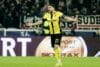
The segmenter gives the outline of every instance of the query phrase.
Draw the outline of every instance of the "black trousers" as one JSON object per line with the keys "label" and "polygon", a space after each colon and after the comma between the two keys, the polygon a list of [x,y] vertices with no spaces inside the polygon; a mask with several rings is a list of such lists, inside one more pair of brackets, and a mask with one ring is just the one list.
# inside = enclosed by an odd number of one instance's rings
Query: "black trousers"
{"label": "black trousers", "polygon": [[60,34],[52,34],[51,37],[51,44],[54,49],[55,45],[55,44],[60,46],[61,39],[62,35]]}

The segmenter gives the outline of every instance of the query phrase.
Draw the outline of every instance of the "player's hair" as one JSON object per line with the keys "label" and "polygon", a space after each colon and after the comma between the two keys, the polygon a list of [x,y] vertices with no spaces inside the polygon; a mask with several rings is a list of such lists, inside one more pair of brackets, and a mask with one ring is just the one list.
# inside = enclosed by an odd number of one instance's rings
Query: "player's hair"
{"label": "player's hair", "polygon": [[50,4],[48,5],[47,4],[46,11],[47,11],[48,6],[53,7],[52,8],[52,10],[55,10],[54,6]]}

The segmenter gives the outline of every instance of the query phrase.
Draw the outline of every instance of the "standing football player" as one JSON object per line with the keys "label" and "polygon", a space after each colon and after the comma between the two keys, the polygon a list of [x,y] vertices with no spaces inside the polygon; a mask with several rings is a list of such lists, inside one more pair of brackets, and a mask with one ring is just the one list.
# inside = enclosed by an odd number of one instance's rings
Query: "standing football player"
{"label": "standing football player", "polygon": [[69,21],[72,22],[77,22],[78,21],[77,18],[73,18],[66,16],[61,12],[60,11],[56,11],[54,7],[52,5],[48,5],[46,9],[46,11],[43,16],[43,22],[39,23],[35,23],[29,24],[31,23],[27,24],[28,26],[33,25],[37,25],[41,24],[45,22],[48,22],[49,32],[50,37],[51,35],[51,45],[54,50],[56,59],[57,59],[56,67],[61,67],[62,66],[61,57],[61,50],[60,45],[62,34],[61,27],[60,26],[61,20],[65,20],[69,22]]}

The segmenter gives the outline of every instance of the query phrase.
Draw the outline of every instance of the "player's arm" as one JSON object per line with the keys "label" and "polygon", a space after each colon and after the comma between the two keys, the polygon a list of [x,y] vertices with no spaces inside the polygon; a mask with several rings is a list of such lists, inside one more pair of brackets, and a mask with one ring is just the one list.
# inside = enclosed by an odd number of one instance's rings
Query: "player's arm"
{"label": "player's arm", "polygon": [[74,22],[78,22],[77,16],[78,17],[77,15],[75,18],[74,18],[67,16],[66,16],[61,12],[58,13],[61,18],[61,21]]}
{"label": "player's arm", "polygon": [[69,22],[78,22],[78,21],[77,17],[74,18],[66,16],[63,16],[63,20]]}
{"label": "player's arm", "polygon": [[32,26],[41,25],[43,22],[48,21],[46,19],[42,18],[42,22],[30,23],[30,22],[25,24],[28,26]]}
{"label": "player's arm", "polygon": [[43,23],[41,22],[37,22],[35,23],[26,23],[27,26],[32,26],[41,25]]}

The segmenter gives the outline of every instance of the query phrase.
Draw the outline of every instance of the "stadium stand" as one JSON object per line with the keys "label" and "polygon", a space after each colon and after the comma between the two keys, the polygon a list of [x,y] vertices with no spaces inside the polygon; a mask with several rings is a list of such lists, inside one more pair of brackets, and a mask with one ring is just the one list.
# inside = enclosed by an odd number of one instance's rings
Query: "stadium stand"
{"label": "stadium stand", "polygon": [[44,7],[45,7],[46,4],[51,3],[49,4],[54,4],[54,5],[56,8],[57,9],[61,11],[65,14],[68,15],[73,15],[78,14],[82,15],[80,14],[85,15],[89,15],[93,14],[93,15],[95,14],[96,15],[100,14],[100,7],[99,9],[100,5],[100,0],[0,0],[0,22],[3,26],[4,27],[8,28],[11,27],[20,28],[20,22],[23,23],[23,19],[28,16],[33,16],[31,17],[36,16],[40,16],[42,12]]}
{"label": "stadium stand", "polygon": [[[41,17],[44,11],[46,5],[49,4],[49,3],[54,5],[57,10],[61,11],[66,15],[72,16],[79,15],[100,15],[100,0],[0,0],[0,28],[12,28],[23,29],[27,29],[29,28],[25,26],[26,22],[36,22],[40,20],[38,18],[42,19],[41,18]],[[84,29],[83,32],[78,32],[74,33],[77,35],[79,34],[87,36],[88,33],[90,36],[94,36],[94,32],[84,32]],[[32,18],[34,20],[29,21],[31,20],[27,21],[28,18]],[[65,26],[69,24],[64,24],[64,29],[68,26]],[[42,26],[37,26],[36,29],[37,27],[39,28]],[[1,32],[0,30],[0,34],[2,34]],[[33,28],[35,28],[34,26]],[[8,32],[7,33],[8,35]],[[9,34],[10,36],[10,33]]]}

